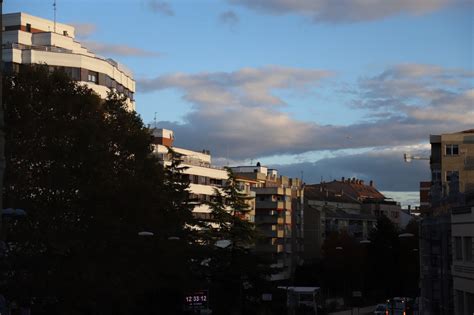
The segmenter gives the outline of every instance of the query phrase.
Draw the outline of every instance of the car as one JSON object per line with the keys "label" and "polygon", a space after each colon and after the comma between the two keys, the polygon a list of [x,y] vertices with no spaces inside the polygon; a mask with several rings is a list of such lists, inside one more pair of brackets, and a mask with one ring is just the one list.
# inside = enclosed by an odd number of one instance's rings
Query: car
{"label": "car", "polygon": [[374,315],[385,315],[386,311],[386,304],[377,304],[377,305],[374,311]]}

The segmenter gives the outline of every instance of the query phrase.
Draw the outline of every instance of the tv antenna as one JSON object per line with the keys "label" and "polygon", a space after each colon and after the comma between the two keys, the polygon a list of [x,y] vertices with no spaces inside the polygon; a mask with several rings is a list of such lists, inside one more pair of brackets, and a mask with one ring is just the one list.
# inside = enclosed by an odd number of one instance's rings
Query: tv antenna
{"label": "tv antenna", "polygon": [[54,18],[54,33],[56,33],[56,15],[57,7],[56,0],[53,1]]}
{"label": "tv antenna", "polygon": [[154,115],[154,127],[156,130],[157,126],[157,112],[155,112]]}

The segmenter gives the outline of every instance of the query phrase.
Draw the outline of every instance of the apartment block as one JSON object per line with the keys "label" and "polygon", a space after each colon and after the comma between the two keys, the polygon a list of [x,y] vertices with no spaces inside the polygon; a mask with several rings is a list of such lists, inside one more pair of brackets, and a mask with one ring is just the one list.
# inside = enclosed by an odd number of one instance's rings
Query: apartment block
{"label": "apartment block", "polygon": [[131,111],[135,109],[134,95],[135,91],[135,81],[131,72],[124,66],[112,59],[99,56],[90,51],[75,39],[75,27],[19,12],[15,13],[3,14],[3,56],[4,68],[5,72],[20,71],[22,65],[33,64],[45,64],[52,68],[61,68],[74,80],[89,87],[101,97],[106,98],[109,91],[114,90],[125,96],[128,107]]}
{"label": "apartment block", "polygon": [[303,211],[303,191],[300,179],[291,179],[284,176],[279,176],[277,170],[269,169],[259,164],[255,166],[243,166],[233,167],[232,169],[238,179],[252,181],[251,189],[256,193],[255,216],[255,223],[258,230],[262,235],[262,239],[257,243],[255,248],[257,252],[263,253],[271,257],[274,262],[273,266],[281,270],[270,277],[274,281],[291,279],[294,273],[296,266],[301,262],[300,258],[303,247],[302,241],[303,237],[302,233]]}
{"label": "apartment block", "polygon": [[171,158],[170,149],[175,153],[175,157],[180,159],[181,164],[184,168],[183,173],[185,176],[189,176],[190,184],[189,188],[191,201],[196,204],[193,211],[194,216],[200,219],[207,220],[211,218],[211,209],[203,202],[210,201],[215,192],[215,189],[220,189],[225,185],[228,179],[228,175],[226,170],[222,168],[213,166],[210,152],[205,149],[200,152],[177,147],[174,146],[174,131],[160,128],[154,128],[152,131],[154,136],[153,147],[153,151],[166,167],[171,164]]}
{"label": "apartment block", "polygon": [[[421,306],[426,314],[473,314],[474,268],[472,261],[472,240],[474,228],[472,214],[472,196],[474,192],[474,129],[453,133],[430,136],[431,150],[430,164],[431,172],[431,182],[420,187],[420,197],[424,197],[423,219],[420,225],[421,232],[420,247],[420,266]],[[425,193],[429,186],[429,194]]]}
{"label": "apartment block", "polygon": [[306,185],[304,189],[305,203],[304,237],[305,259],[309,261],[321,258],[321,246],[328,235],[333,232],[345,231],[360,241],[368,238],[370,230],[375,227],[378,217],[383,215],[391,219],[395,224],[399,225],[406,221],[399,219],[405,215],[399,204],[387,198],[376,189],[372,181],[367,185],[361,180],[354,178],[343,178],[339,181],[323,182],[319,184]]}
{"label": "apartment block", "polygon": [[[469,191],[474,190],[474,129],[454,133],[430,136],[431,150],[430,169],[431,167],[432,183],[431,198],[434,206],[436,207],[441,199],[446,199],[451,195],[452,199],[458,192],[462,193]],[[457,201],[450,199],[450,203]]]}
{"label": "apartment block", "polygon": [[453,247],[453,251],[452,274],[453,282],[455,314],[464,315],[469,315],[474,314],[474,245],[473,241],[474,237],[474,194],[471,195],[472,201],[468,205],[453,207],[451,211],[451,228]]}

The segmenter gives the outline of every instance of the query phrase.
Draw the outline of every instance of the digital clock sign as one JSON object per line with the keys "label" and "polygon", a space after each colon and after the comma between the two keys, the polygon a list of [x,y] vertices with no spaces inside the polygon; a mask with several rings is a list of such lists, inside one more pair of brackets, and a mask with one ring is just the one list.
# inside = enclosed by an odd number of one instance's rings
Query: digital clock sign
{"label": "digital clock sign", "polygon": [[186,294],[184,298],[185,307],[189,309],[207,309],[208,307],[208,291],[206,290],[199,290],[201,291],[196,291],[189,294]]}

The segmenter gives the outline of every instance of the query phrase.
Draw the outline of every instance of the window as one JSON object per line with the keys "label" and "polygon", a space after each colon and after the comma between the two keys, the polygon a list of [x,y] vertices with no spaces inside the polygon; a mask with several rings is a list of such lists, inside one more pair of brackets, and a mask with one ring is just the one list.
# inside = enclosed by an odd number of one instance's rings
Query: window
{"label": "window", "polygon": [[31,24],[27,23],[26,26],[26,32],[31,32]]}
{"label": "window", "polygon": [[449,182],[453,180],[459,180],[459,172],[457,171],[447,171],[446,174],[446,181]]}
{"label": "window", "polygon": [[461,237],[455,237],[455,259],[457,260],[461,260],[463,259],[462,246],[462,241]]}
{"label": "window", "polygon": [[472,237],[464,237],[464,257],[465,261],[473,261],[472,249]]}
{"label": "window", "polygon": [[457,313],[460,314],[464,314],[464,292],[460,290],[455,290],[456,294],[456,303]]}
{"label": "window", "polygon": [[441,180],[441,171],[439,170],[433,170],[432,173],[432,182],[440,182]]}
{"label": "window", "polygon": [[445,149],[445,153],[447,156],[458,155],[459,153],[459,148],[457,144],[446,144]]}
{"label": "window", "polygon": [[465,297],[467,309],[467,314],[474,314],[474,295],[473,293],[465,292]]}
{"label": "window", "polygon": [[89,71],[88,74],[88,80],[89,82],[98,83],[98,74],[97,72]]}

